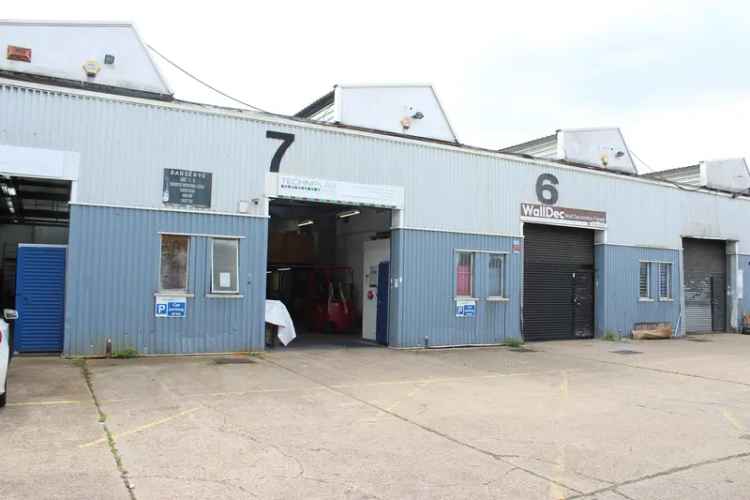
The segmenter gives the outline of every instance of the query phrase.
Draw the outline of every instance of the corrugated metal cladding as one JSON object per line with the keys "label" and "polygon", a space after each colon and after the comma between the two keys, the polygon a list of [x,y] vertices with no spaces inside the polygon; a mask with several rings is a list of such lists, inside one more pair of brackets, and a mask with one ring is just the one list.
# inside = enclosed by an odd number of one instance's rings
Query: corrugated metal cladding
{"label": "corrugated metal cladding", "polygon": [[743,287],[742,300],[740,301],[739,314],[739,324],[742,328],[744,315],[750,315],[750,255],[739,255],[739,268],[743,270]]}
{"label": "corrugated metal cladding", "polygon": [[[517,253],[513,253],[513,243],[521,244],[521,240],[514,238],[413,230],[393,230],[392,236],[391,277],[392,281],[389,317],[389,344],[396,347],[423,347],[427,336],[428,346],[498,344],[509,338],[520,338],[520,297],[522,269],[522,255],[519,248]],[[475,251],[474,275],[477,304],[476,317],[456,317],[455,282],[455,250]],[[487,266],[490,254],[482,252],[505,252],[507,268],[505,279],[507,302],[487,302],[488,278]]]}
{"label": "corrugated metal cladding", "polygon": [[[596,274],[596,320],[597,336],[603,335],[608,331],[615,332],[622,336],[630,336],[633,328],[637,323],[657,323],[666,322],[672,324],[673,329],[677,327],[677,323],[680,313],[680,299],[679,270],[681,266],[680,252],[676,250],[667,250],[606,245],[596,245],[595,250]],[[640,265],[641,261],[672,263],[672,300],[641,301],[639,292],[640,274]],[[655,267],[651,274],[651,290],[657,290],[657,275]]]}
{"label": "corrugated metal cladding", "polygon": [[[0,142],[11,145],[75,151],[82,154],[76,193],[78,202],[137,207],[163,208],[161,191],[164,168],[175,168],[213,173],[211,211],[237,213],[239,201],[263,197],[265,172],[279,141],[267,140],[258,123],[235,117],[207,113],[189,109],[161,107],[156,105],[98,97],[28,90],[0,85],[0,124],[3,131]],[[262,203],[257,207],[251,204],[250,210],[262,210]]]}
{"label": "corrugated metal cladding", "polygon": [[[91,355],[105,353],[107,337],[111,337],[114,350],[133,348],[142,354],[223,352],[261,350],[264,346],[264,314],[267,220],[262,218],[81,206],[71,205],[66,301],[65,340],[64,352],[68,355]],[[211,266],[208,237],[192,236],[190,240],[188,270],[189,290],[195,296],[188,299],[186,318],[156,318],[154,314],[154,295],[159,285],[160,249],[160,232],[240,236],[239,279],[241,298],[212,298],[206,296],[210,289]]]}
{"label": "corrugated metal cladding", "polygon": [[[161,208],[161,174],[165,166],[214,172],[214,210],[236,212],[238,201],[264,197],[266,171],[280,141],[265,138],[269,129],[297,135],[281,164],[281,173],[351,182],[404,186],[405,198],[402,227],[482,234],[519,235],[519,203],[537,201],[535,186],[540,173],[552,173],[558,178],[559,206],[607,211],[607,242],[613,244],[680,249],[682,235],[739,240],[739,252],[750,255],[750,241],[745,234],[750,201],[712,194],[687,192],[666,184],[656,184],[630,177],[598,174],[580,168],[530,162],[506,156],[373,135],[267,117],[265,122],[252,113],[213,114],[198,106],[172,106],[131,102],[113,97],[71,95],[0,84],[0,142],[11,145],[81,151],[79,202]],[[265,209],[262,204],[250,208],[258,213]]]}

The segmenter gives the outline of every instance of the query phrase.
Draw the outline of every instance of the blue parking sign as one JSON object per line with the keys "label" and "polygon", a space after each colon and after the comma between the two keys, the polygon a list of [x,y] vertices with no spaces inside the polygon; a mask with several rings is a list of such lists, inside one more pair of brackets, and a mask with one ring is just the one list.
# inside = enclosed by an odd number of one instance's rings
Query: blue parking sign
{"label": "blue parking sign", "polygon": [[163,318],[182,318],[186,317],[187,303],[186,297],[162,296],[156,296],[155,301],[155,316]]}
{"label": "blue parking sign", "polygon": [[167,316],[172,317],[185,317],[186,311],[186,301],[170,301],[167,305]]}

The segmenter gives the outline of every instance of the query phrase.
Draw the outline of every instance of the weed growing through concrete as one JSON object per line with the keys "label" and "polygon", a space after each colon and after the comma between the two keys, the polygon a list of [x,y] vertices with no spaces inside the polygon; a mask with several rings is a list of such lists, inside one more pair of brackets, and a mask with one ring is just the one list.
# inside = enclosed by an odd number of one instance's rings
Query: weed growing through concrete
{"label": "weed growing through concrete", "polygon": [[117,359],[128,359],[137,357],[138,353],[136,349],[132,348],[128,348],[123,350],[113,352],[112,358]]}
{"label": "weed growing through concrete", "polygon": [[507,347],[516,348],[520,347],[523,345],[523,341],[517,338],[511,338],[504,341],[503,345]]}
{"label": "weed growing through concrete", "polygon": [[82,374],[98,414],[98,420],[101,424],[106,436],[107,443],[123,482],[128,492],[131,499],[135,500],[135,496],[133,490],[133,485],[129,482],[128,473],[124,466],[123,462],[115,441],[114,436],[106,424],[106,415],[101,408],[100,404],[94,390],[91,373],[88,367],[86,359],[80,358],[74,360],[74,364],[81,368]]}
{"label": "weed growing through concrete", "polygon": [[612,341],[612,342],[621,340],[620,339],[620,335],[616,332],[612,330],[606,330],[604,334],[601,338],[602,340],[607,341]]}

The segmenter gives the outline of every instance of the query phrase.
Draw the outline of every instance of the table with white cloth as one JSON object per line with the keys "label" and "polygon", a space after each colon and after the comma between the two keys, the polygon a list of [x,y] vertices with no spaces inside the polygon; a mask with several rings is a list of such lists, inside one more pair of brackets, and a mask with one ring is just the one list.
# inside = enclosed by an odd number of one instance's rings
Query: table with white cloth
{"label": "table with white cloth", "polygon": [[276,300],[265,300],[265,322],[277,327],[277,338],[286,346],[297,337],[293,322],[286,307],[283,302]]}

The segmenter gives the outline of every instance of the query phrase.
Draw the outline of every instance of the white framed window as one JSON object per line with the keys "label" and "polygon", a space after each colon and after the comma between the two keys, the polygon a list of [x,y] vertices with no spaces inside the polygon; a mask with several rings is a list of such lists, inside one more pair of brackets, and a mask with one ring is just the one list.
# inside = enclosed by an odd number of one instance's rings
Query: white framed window
{"label": "white framed window", "polygon": [[458,251],[455,254],[455,264],[454,268],[455,276],[455,297],[473,297],[474,291],[474,252]]}
{"label": "white framed window", "polygon": [[640,264],[639,289],[639,298],[642,300],[652,300],[651,279],[651,262],[645,262],[641,261]]}
{"label": "white framed window", "polygon": [[188,287],[188,266],[189,244],[189,236],[162,234],[161,239],[160,262],[160,291],[171,291],[186,292]]}
{"label": "white framed window", "polygon": [[660,262],[657,268],[657,280],[658,296],[659,300],[672,300],[672,263]]}
{"label": "white framed window", "polygon": [[488,299],[503,299],[507,298],[505,282],[506,268],[506,254],[489,254],[488,259],[488,286],[487,291]]}
{"label": "white framed window", "polygon": [[211,238],[211,244],[212,248],[211,253],[212,266],[211,273],[211,293],[239,294],[239,239],[215,238]]}

